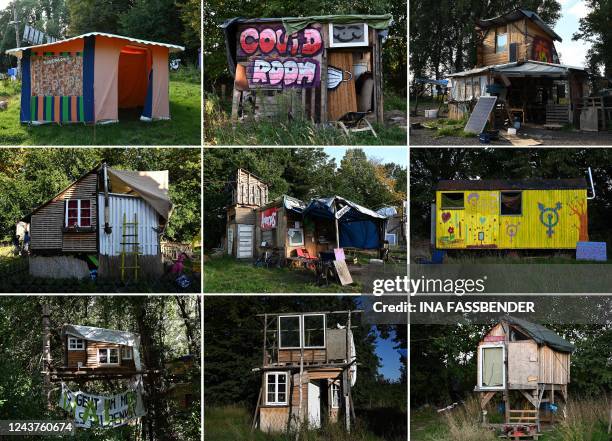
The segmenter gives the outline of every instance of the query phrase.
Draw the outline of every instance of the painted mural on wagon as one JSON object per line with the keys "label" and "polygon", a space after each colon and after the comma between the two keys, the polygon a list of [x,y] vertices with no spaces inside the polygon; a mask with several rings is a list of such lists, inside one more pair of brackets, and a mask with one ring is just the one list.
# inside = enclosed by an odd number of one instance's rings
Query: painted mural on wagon
{"label": "painted mural on wagon", "polygon": [[435,203],[433,207],[432,232],[437,249],[576,249],[580,243],[589,242],[588,227],[588,200],[594,198],[594,186],[589,196],[589,185],[585,178],[571,179],[480,180],[443,180],[438,182],[435,192]]}
{"label": "painted mural on wagon", "polygon": [[379,123],[383,123],[382,74],[382,43],[385,38],[392,19],[390,15],[370,16],[366,15],[328,16],[244,19],[234,18],[226,21],[223,26],[226,40],[228,64],[234,79],[234,89],[232,107],[232,119],[248,115],[249,109],[258,115],[273,117],[288,111],[292,114],[302,114],[316,122],[336,121],[352,112],[372,113]]}

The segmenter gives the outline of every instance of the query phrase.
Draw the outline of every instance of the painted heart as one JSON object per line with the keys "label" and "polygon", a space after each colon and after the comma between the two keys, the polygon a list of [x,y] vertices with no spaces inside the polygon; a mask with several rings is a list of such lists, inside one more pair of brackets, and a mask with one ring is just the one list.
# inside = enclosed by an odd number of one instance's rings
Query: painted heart
{"label": "painted heart", "polygon": [[480,217],[480,219],[479,220],[481,224],[485,224],[486,220],[486,217]]}
{"label": "painted heart", "polygon": [[446,212],[442,213],[442,218],[443,222],[447,222],[451,217],[451,213],[449,212]]}

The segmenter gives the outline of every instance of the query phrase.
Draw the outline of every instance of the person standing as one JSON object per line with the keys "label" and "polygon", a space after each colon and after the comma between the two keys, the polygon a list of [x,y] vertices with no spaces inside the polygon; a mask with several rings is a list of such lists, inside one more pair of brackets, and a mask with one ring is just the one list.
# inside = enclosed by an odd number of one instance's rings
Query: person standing
{"label": "person standing", "polygon": [[24,238],[23,250],[26,255],[29,254],[30,236],[29,231],[25,231]]}

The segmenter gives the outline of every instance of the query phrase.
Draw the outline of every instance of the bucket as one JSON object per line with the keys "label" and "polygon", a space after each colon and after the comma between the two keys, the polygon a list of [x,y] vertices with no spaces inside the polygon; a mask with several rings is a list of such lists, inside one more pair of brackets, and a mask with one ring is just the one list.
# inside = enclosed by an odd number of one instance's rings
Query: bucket
{"label": "bucket", "polygon": [[431,109],[429,110],[425,110],[425,117],[428,118],[437,118],[438,116],[438,109]]}
{"label": "bucket", "polygon": [[362,62],[357,62],[353,64],[353,75],[355,80],[357,80],[361,74],[362,74],[368,71],[368,62],[366,61],[360,61]]}
{"label": "bucket", "polygon": [[517,129],[515,128],[508,128],[507,133],[508,131],[508,135],[516,135],[517,133]]}

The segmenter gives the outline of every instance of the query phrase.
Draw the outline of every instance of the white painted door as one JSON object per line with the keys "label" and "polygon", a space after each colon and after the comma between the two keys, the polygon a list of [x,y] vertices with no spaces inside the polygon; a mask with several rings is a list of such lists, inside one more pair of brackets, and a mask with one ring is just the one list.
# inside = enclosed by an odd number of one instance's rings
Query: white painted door
{"label": "white painted door", "polygon": [[233,228],[229,227],[227,230],[227,253],[228,255],[232,255],[233,251],[234,237],[234,232]]}
{"label": "white painted door", "polygon": [[254,225],[237,224],[238,231],[238,237],[237,258],[252,258],[253,256]]}
{"label": "white painted door", "polygon": [[310,427],[315,428],[320,428],[321,424],[320,405],[321,392],[320,391],[320,386],[309,381],[308,386],[308,413],[309,423]]}

